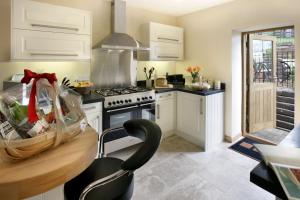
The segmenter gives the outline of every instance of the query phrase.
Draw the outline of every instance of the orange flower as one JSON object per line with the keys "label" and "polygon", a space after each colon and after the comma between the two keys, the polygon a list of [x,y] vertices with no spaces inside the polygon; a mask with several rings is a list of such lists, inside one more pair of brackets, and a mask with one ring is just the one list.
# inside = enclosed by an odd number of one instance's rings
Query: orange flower
{"label": "orange flower", "polygon": [[192,67],[190,66],[188,67],[187,67],[186,71],[191,73],[192,71]]}

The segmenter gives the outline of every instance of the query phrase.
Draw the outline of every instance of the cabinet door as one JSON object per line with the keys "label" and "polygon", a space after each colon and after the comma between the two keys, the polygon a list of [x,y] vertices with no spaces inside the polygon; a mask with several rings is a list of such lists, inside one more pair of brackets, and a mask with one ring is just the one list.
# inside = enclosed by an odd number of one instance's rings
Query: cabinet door
{"label": "cabinet door", "polygon": [[163,60],[167,61],[168,60],[182,60],[183,58],[183,48],[182,44],[165,43],[161,42],[151,42],[150,46],[151,50],[151,60],[159,60],[163,61]]}
{"label": "cabinet door", "polygon": [[99,121],[100,121],[100,117],[99,113],[91,113],[86,115],[87,117],[88,122],[92,128],[94,128],[99,134],[100,130],[100,126]]}
{"label": "cabinet door", "polygon": [[175,99],[169,99],[165,100],[160,100],[157,102],[156,109],[157,110],[156,117],[156,122],[160,127],[163,133],[163,137],[167,137],[175,128],[175,120],[176,116],[175,107]]}
{"label": "cabinet door", "polygon": [[183,43],[183,28],[163,24],[155,23],[150,23],[150,40],[156,42],[175,43]]}
{"label": "cabinet door", "polygon": [[79,35],[58,33],[35,31],[21,30],[17,29],[13,29],[12,44],[12,59],[29,60],[86,60],[90,59],[90,36],[86,35]]}
{"label": "cabinet door", "polygon": [[79,34],[84,34],[91,35],[91,16],[90,12],[77,9],[37,2],[25,0],[12,0],[12,27],[18,29],[37,30],[51,32],[57,32]]}
{"label": "cabinet door", "polygon": [[61,186],[59,186],[43,194],[43,200],[64,200],[64,189],[62,184]]}
{"label": "cabinet door", "polygon": [[195,142],[197,142],[192,139],[196,139],[198,143],[200,140],[200,126],[201,122],[200,115],[200,96],[187,93],[179,92],[177,94],[177,128],[179,132],[184,133],[188,138],[186,139],[194,141]]}

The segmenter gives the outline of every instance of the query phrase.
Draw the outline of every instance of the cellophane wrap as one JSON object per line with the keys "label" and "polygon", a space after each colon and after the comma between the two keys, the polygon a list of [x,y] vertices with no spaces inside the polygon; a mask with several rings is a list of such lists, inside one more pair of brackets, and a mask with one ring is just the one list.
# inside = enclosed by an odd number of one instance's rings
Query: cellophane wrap
{"label": "cellophane wrap", "polygon": [[50,132],[55,133],[55,141],[49,148],[54,147],[63,142],[65,142],[71,137],[65,137],[65,135],[79,134],[83,132],[87,124],[85,115],[81,107],[81,96],[69,88],[59,87],[56,81],[51,84],[46,78],[42,78],[36,81],[35,110],[37,117],[36,121],[29,120],[29,107],[30,95],[32,88],[32,80],[29,85],[20,84],[2,92],[0,96],[0,148],[6,148],[13,152],[16,144],[20,148],[22,141],[28,141]]}

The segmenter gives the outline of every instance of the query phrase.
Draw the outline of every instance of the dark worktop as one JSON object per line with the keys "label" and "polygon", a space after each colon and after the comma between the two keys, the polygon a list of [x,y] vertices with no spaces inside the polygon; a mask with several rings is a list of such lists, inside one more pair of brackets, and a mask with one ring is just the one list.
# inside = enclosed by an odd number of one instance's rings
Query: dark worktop
{"label": "dark worktop", "polygon": [[225,89],[215,90],[216,89],[203,90],[199,90],[194,88],[190,86],[175,86],[172,88],[155,88],[156,93],[161,93],[173,91],[178,91],[185,92],[198,95],[205,96],[206,96],[218,93],[225,92]]}
{"label": "dark worktop", "polygon": [[80,95],[82,96],[82,100],[83,104],[87,104],[92,103],[102,102],[104,101],[104,97],[96,93],[92,92],[91,94],[84,95]]}
{"label": "dark worktop", "polygon": [[[275,174],[273,170],[262,161],[251,171],[250,176],[250,181],[262,188],[266,190],[283,200],[287,199],[287,197],[283,189],[280,184],[280,183]],[[300,125],[297,125],[288,135],[279,145],[292,147],[299,148],[300,148]]]}

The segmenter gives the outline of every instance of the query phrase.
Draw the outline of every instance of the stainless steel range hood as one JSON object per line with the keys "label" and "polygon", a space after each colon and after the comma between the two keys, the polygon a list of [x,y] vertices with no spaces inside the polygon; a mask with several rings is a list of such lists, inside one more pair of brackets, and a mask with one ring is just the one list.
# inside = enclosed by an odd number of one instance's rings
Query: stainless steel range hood
{"label": "stainless steel range hood", "polygon": [[122,0],[114,0],[111,2],[112,12],[111,10],[112,30],[112,34],[111,34],[104,38],[101,42],[96,45],[96,49],[97,48],[116,50],[149,50],[149,47],[147,47],[142,44],[138,41],[133,38],[126,33],[126,2]]}

